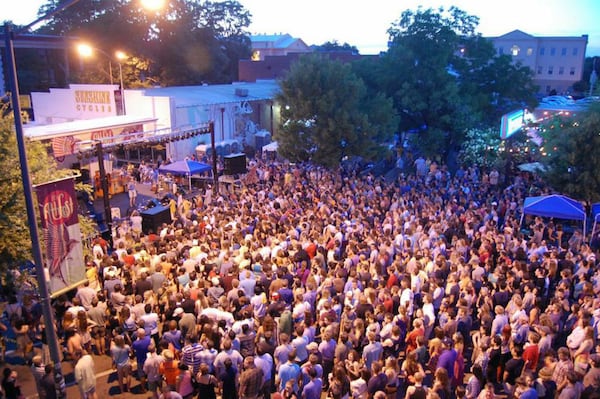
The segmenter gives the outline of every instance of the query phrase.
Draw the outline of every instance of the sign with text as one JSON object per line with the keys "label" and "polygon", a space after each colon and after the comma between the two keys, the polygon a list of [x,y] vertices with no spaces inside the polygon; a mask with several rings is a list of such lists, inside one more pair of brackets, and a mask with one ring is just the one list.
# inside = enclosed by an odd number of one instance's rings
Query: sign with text
{"label": "sign with text", "polygon": [[524,110],[519,110],[503,115],[501,121],[500,135],[501,139],[506,139],[508,138],[522,129],[524,122]]}
{"label": "sign with text", "polygon": [[49,274],[49,287],[51,294],[79,285],[85,278],[85,263],[83,257],[83,248],[81,240],[81,233],[78,220],[77,201],[74,185],[74,179],[70,178],[50,182],[34,187],[36,191],[45,247],[45,265]]}

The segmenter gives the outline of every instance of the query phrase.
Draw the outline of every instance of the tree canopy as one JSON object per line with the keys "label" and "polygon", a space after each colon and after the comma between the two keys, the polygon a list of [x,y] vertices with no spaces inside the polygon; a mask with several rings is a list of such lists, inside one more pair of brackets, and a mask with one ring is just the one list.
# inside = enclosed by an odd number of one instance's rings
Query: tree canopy
{"label": "tree canopy", "polygon": [[388,143],[392,136],[394,123],[394,113],[391,102],[383,96],[368,97],[364,82],[352,72],[350,65],[314,54],[301,57],[292,65],[289,72],[280,82],[281,92],[276,99],[282,106],[281,116],[282,124],[275,138],[279,142],[280,153],[292,161],[311,161],[331,167],[337,165],[345,156],[359,156],[371,159],[381,156],[385,149],[384,143]]}
{"label": "tree canopy", "polygon": [[[88,72],[80,70],[82,63],[74,62],[71,68],[76,78],[85,76],[87,82],[107,82],[107,58],[118,50],[123,51],[129,58],[122,63],[124,80],[127,87],[136,87],[143,83],[169,85],[188,85],[204,83],[227,83],[237,80],[238,59],[251,57],[250,41],[247,31],[252,16],[238,1],[172,0],[166,2],[165,9],[157,11],[146,11],[136,0],[81,0],[57,14],[39,30],[40,33],[62,35],[78,38],[103,51],[109,56],[98,56],[94,63],[88,62],[83,64]],[[57,8],[60,0],[49,0],[39,11],[40,16]],[[74,50],[71,54],[72,60],[79,61],[79,57]]]}
{"label": "tree canopy", "polygon": [[594,202],[600,201],[600,160],[600,104],[594,104],[586,111],[577,113],[568,117],[558,116],[542,127],[541,134],[544,140],[543,147],[543,155],[540,160],[545,166],[547,171],[544,175],[550,185],[556,190],[578,199]]}
{"label": "tree canopy", "polygon": [[390,44],[388,51],[380,57],[356,64],[355,70],[369,86],[393,99],[394,106],[399,116],[398,133],[412,133],[414,148],[426,155],[447,155],[451,152],[459,150],[466,137],[467,130],[474,127],[484,129],[497,127],[501,115],[511,110],[535,105],[535,88],[532,83],[532,75],[530,69],[512,64],[509,56],[497,56],[491,42],[475,32],[479,19],[455,7],[447,9],[421,9],[404,11],[399,19],[389,28]]}
{"label": "tree canopy", "polygon": [[[0,121],[0,168],[3,172],[0,178],[0,271],[4,271],[9,267],[23,261],[31,259],[31,242],[25,205],[22,179],[17,148],[16,137],[14,130],[14,119],[10,116],[1,116]],[[34,184],[43,182],[66,176],[72,175],[73,171],[65,169],[58,169],[57,165],[53,158],[49,156],[47,147],[40,142],[27,142],[27,155],[30,172]],[[8,109],[5,104],[2,109],[2,115],[6,115]]]}

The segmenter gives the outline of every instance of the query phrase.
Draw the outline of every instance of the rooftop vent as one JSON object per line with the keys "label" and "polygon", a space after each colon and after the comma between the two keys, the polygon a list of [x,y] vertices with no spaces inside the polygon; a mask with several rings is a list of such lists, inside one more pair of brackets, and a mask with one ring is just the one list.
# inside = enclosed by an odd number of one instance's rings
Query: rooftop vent
{"label": "rooftop vent", "polygon": [[236,88],[235,91],[235,95],[239,97],[247,97],[248,95],[248,89],[242,88]]}

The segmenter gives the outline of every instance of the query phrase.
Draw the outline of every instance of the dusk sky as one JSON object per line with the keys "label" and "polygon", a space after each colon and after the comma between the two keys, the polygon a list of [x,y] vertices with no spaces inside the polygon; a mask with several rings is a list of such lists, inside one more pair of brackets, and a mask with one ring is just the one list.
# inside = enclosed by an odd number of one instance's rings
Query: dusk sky
{"label": "dusk sky", "polygon": [[[594,0],[506,0],[497,2],[476,0],[372,0],[367,2],[355,0],[305,0],[301,1],[283,0],[239,0],[251,13],[253,22],[250,28],[250,33],[270,34],[279,33],[288,33],[303,40],[309,45],[336,40],[340,43],[346,42],[357,47],[361,54],[374,54],[387,49],[387,30],[405,9],[416,10],[419,5],[425,8],[447,7],[454,5],[470,14],[480,17],[478,32],[485,36],[498,36],[517,29],[536,36],[579,36],[587,34],[589,38],[586,56],[600,56],[600,1]],[[10,20],[18,24],[26,24],[36,19],[37,10],[47,0],[19,0],[18,6],[2,7],[2,20]],[[0,0],[4,4],[10,0]]]}

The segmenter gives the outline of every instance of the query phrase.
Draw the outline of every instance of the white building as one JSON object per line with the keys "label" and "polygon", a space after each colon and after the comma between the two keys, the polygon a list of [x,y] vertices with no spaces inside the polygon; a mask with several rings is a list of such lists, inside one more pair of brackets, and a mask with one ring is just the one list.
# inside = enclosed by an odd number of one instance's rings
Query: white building
{"label": "white building", "polygon": [[534,83],[539,86],[539,92],[545,95],[554,94],[567,94],[572,91],[572,85],[582,79],[588,36],[584,35],[577,37],[547,37],[533,36],[519,30],[515,30],[499,37],[490,37],[498,54],[510,55],[515,63],[519,63],[530,68],[534,75]]}

